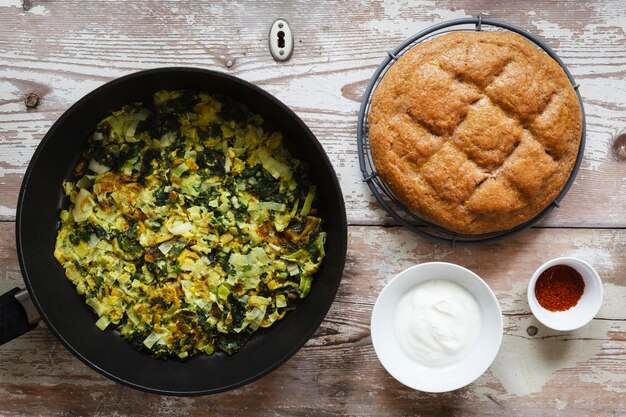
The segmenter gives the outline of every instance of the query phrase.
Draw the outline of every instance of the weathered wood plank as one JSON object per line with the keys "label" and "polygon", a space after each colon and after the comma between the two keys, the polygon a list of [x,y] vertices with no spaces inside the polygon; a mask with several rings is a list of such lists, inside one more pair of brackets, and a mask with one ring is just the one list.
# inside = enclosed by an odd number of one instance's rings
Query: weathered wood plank
{"label": "weathered wood plank", "polygon": [[[555,1],[501,3],[470,2],[462,8],[449,1],[397,4],[393,2],[279,2],[216,2],[186,1],[109,3],[96,1],[34,2],[30,11],[23,12],[20,0],[3,0],[0,4],[0,208],[0,219],[13,220],[20,181],[33,151],[49,127],[77,99],[108,80],[141,69],[172,65],[187,65],[221,70],[255,82],[291,106],[313,130],[330,156],[340,178],[351,224],[377,224],[390,222],[361,181],[355,145],[356,117],[364,86],[387,51],[412,34],[434,22],[481,13],[517,24],[541,36],[559,53],[581,85],[588,118],[587,153],[577,180],[559,210],[553,211],[540,225],[547,226],[626,227],[626,218],[622,214],[626,192],[624,165],[616,160],[611,151],[611,141],[617,131],[626,128],[624,97],[626,93],[625,18],[625,3],[618,1],[567,4]],[[286,17],[294,28],[296,48],[292,59],[284,64],[275,63],[268,52],[266,34],[274,18]],[[21,100],[31,91],[43,96],[38,109],[27,110]]]}
{"label": "weathered wood plank", "polygon": [[[76,359],[43,327],[0,348],[0,415],[110,415],[114,409],[118,416],[141,416],[177,414],[239,416],[245,413],[280,416],[397,415],[463,415],[490,416],[511,415],[528,416],[547,415],[588,416],[623,415],[626,411],[623,395],[626,390],[626,312],[623,307],[626,302],[626,252],[626,230],[535,229],[502,243],[478,248],[453,248],[427,243],[398,227],[350,227],[350,243],[346,269],[337,299],[319,330],[302,350],[275,372],[243,388],[210,397],[190,398],[163,397],[141,393],[106,380]],[[496,293],[504,314],[505,334],[499,355],[488,372],[468,387],[442,395],[418,393],[402,386],[386,373],[375,356],[369,333],[369,323],[372,307],[381,289],[395,274],[414,264],[429,261],[455,262],[472,269],[486,280]],[[545,261],[556,256],[577,256],[594,264],[605,283],[605,301],[597,318],[580,330],[565,333],[552,331],[540,325],[531,315],[525,299],[527,281],[534,270]],[[19,284],[20,277],[15,254],[12,223],[0,223],[0,292]],[[529,325],[539,328],[535,337],[527,334]]]}
{"label": "weathered wood plank", "polygon": [[[0,415],[207,415],[239,416],[245,413],[280,416],[401,415],[535,416],[540,415],[594,416],[625,415],[626,356],[626,252],[626,216],[626,166],[611,153],[612,137],[626,127],[626,54],[626,3],[619,0],[584,2],[539,1],[495,2],[439,0],[401,3],[390,1],[328,2],[241,1],[233,2],[173,1],[113,2],[83,1],[50,2],[34,0],[28,13],[21,9],[22,0],[0,0],[0,221],[0,247],[0,293],[23,284],[15,253],[13,220],[20,182],[33,151],[53,122],[80,97],[109,80],[137,70],[170,65],[185,65],[222,70],[256,83],[287,103],[301,116],[319,138],[335,166],[344,190],[350,224],[389,224],[360,178],[355,145],[356,116],[363,91],[373,70],[389,50],[410,35],[435,22],[482,13],[524,27],[546,40],[561,56],[580,84],[588,119],[587,153],[577,180],[560,208],[549,215],[540,225],[551,227],[575,226],[593,229],[534,229],[499,244],[471,249],[432,245],[397,227],[351,226],[348,260],[340,292],[326,320],[305,348],[275,372],[254,383],[232,392],[201,398],[175,398],[144,394],[108,381],[77,360],[43,327],[0,348]],[[416,393],[393,380],[376,360],[369,334],[369,318],[378,292],[397,273],[415,263],[437,260],[459,263],[482,275],[496,292],[505,316],[505,334],[501,351],[489,371],[470,386],[446,395]],[[581,257],[596,266],[605,283],[605,302],[596,320],[576,332],[560,333],[541,327],[530,313],[525,298],[526,282],[536,267],[549,258],[566,255]],[[295,33],[296,47],[292,60],[279,65],[270,58],[266,36],[272,21],[279,17],[287,18]],[[43,97],[39,107],[27,110],[22,100],[31,91]],[[540,329],[534,337],[525,332],[530,325]]]}

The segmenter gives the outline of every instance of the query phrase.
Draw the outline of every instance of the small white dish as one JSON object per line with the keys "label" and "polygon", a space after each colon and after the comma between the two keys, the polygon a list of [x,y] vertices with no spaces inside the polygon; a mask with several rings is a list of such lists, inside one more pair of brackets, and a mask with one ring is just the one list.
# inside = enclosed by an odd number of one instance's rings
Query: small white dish
{"label": "small white dish", "polygon": [[[382,365],[396,380],[409,387],[419,391],[435,393],[451,391],[470,384],[487,370],[496,356],[501,344],[503,333],[503,323],[501,311],[497,300],[491,289],[478,275],[467,269],[455,264],[440,262],[433,262],[416,265],[403,271],[395,277],[384,287],[375,304],[371,320],[371,330],[373,346]],[[402,349],[394,332],[394,314],[399,300],[410,290],[422,282],[437,279],[451,281],[465,288],[475,299],[480,309],[481,321],[480,333],[476,342],[467,352],[453,363],[445,366],[435,367],[426,366],[414,360]]]}
{"label": "small white dish", "polygon": [[[584,261],[576,258],[566,257],[549,260],[536,270],[529,282],[527,294],[528,302],[532,313],[541,323],[550,328],[559,331],[568,331],[577,329],[583,326],[592,320],[598,312],[602,304],[603,298],[603,288],[601,280],[597,272],[591,265]],[[551,311],[541,306],[537,300],[535,294],[535,286],[538,278],[544,271],[554,265],[566,265],[571,267],[580,273],[585,283],[585,287],[582,296],[576,305],[569,309],[564,311]]]}

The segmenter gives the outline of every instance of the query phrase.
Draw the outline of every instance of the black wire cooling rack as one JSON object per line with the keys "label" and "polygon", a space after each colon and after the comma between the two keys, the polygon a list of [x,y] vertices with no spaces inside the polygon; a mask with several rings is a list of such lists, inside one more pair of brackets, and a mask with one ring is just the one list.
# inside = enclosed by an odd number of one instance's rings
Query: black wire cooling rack
{"label": "black wire cooling rack", "polygon": [[[539,38],[522,29],[507,23],[479,16],[474,18],[463,18],[446,21],[432,26],[412,36],[390,51],[374,73],[365,91],[358,116],[357,135],[357,143],[360,167],[363,177],[363,181],[367,183],[375,198],[394,220],[411,231],[434,242],[447,243],[453,246],[458,244],[467,245],[474,245],[488,243],[503,239],[528,228],[535,224],[562,200],[574,181],[582,160],[585,146],[585,113],[578,87],[568,69],[552,49]],[[562,67],[576,92],[582,113],[582,128],[581,141],[576,161],[572,172],[560,193],[550,205],[530,220],[514,228],[505,231],[476,235],[457,233],[429,222],[410,210],[397,199],[376,173],[370,150],[367,116],[372,96],[380,81],[390,66],[401,56],[417,44],[423,41],[442,34],[455,31],[480,31],[482,30],[511,31],[523,36],[542,49]]]}

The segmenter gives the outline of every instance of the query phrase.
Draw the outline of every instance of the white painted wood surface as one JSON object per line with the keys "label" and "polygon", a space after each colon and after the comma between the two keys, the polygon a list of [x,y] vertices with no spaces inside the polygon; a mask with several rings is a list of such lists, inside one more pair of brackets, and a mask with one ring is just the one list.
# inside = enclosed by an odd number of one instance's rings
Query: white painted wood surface
{"label": "white painted wood surface", "polygon": [[[143,394],[106,380],[73,357],[44,327],[0,348],[0,415],[207,415],[347,415],[548,415],[581,416],[626,415],[626,250],[626,162],[620,162],[612,152],[613,137],[626,128],[626,4],[622,1],[562,2],[554,1],[487,2],[481,1],[265,1],[34,1],[26,12],[21,0],[0,0],[0,291],[23,285],[15,253],[14,232],[15,205],[22,176],[37,144],[54,121],[79,98],[109,80],[142,69],[173,65],[218,69],[256,83],[292,107],[316,134],[337,170],[345,196],[351,228],[348,262],[338,298],[321,328],[303,350],[275,372],[244,388],[205,398],[172,398]],[[579,83],[587,114],[587,144],[584,162],[575,183],[559,210],[555,210],[536,228],[496,245],[469,249],[430,244],[391,224],[361,181],[356,150],[356,116],[364,86],[388,49],[430,24],[457,17],[474,16],[480,13],[516,24],[542,37],[561,56]],[[432,395],[411,391],[393,380],[376,360],[369,335],[369,317],[377,294],[394,275],[414,263],[441,260],[462,264],[483,276],[496,292],[505,316],[505,336],[500,354],[488,372],[473,384],[450,394]],[[549,258],[567,255],[581,257],[596,266],[606,285],[603,309],[591,324],[573,333],[551,332],[534,321],[525,299],[525,286],[534,269]],[[266,43],[270,25],[278,16],[288,20],[294,33],[295,50],[292,58],[282,65],[272,60]],[[28,110],[22,101],[29,92],[41,95],[40,106]],[[538,335],[529,336],[526,331],[531,324],[539,329]]]}

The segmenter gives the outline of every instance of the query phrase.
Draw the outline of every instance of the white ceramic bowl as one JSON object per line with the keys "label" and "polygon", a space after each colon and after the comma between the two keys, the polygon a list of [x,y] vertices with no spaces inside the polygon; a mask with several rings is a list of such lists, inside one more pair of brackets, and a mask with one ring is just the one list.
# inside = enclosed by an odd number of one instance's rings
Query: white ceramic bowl
{"label": "white ceramic bowl", "polygon": [[[576,258],[566,257],[562,257],[548,261],[536,270],[531,279],[528,286],[527,297],[530,308],[534,316],[543,324],[552,329],[560,331],[567,331],[579,328],[590,322],[598,312],[601,306],[603,298],[603,288],[601,280],[598,274],[593,267],[586,262]],[[535,295],[535,285],[538,278],[545,270],[554,265],[567,265],[575,269],[581,274],[585,284],[584,292],[576,305],[568,310],[559,312],[553,312],[542,307],[538,302]]]}
{"label": "white ceramic bowl", "polygon": [[[451,391],[462,387],[472,382],[484,373],[493,361],[499,349],[502,340],[503,324],[501,312],[497,299],[487,284],[477,275],[471,271],[458,265],[440,262],[433,262],[416,265],[403,271],[395,277],[384,287],[375,304],[372,315],[371,324],[372,341],[376,353],[384,368],[397,380],[407,386],[420,391],[436,393]],[[454,363],[440,367],[429,367],[419,363],[410,357],[400,346],[394,333],[394,313],[401,297],[418,284],[433,279],[447,280],[463,286],[475,299],[479,307],[481,316],[481,327],[478,339],[474,345]]]}

